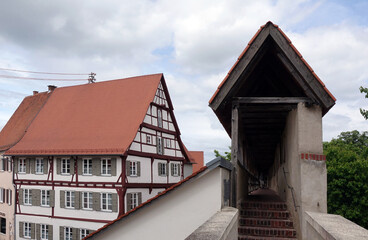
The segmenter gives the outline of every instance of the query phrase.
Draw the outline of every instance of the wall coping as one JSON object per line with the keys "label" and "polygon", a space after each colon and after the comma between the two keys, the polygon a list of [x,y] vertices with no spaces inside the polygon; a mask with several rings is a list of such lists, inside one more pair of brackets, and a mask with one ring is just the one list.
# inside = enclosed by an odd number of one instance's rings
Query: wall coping
{"label": "wall coping", "polygon": [[[216,213],[208,220],[202,225],[198,228],[189,236],[184,240],[204,240],[202,239],[220,240],[227,239],[227,238],[234,226],[236,226],[236,231],[237,233],[238,218],[239,212],[238,214],[238,209],[230,207],[225,207],[220,211]],[[236,238],[237,240],[237,235]]]}
{"label": "wall coping", "polygon": [[329,214],[325,213],[309,212],[305,212],[305,218],[308,223],[321,235],[322,239],[334,240],[338,240],[342,239],[347,240],[364,240],[368,239],[368,230],[363,228],[347,219],[339,215]]}

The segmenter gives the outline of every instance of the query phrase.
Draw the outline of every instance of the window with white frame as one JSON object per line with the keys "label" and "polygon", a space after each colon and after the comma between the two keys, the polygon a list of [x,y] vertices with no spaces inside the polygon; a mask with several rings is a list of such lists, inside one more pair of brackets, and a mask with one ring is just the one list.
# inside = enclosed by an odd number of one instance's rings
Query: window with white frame
{"label": "window with white frame", "polygon": [[45,240],[49,239],[48,236],[49,230],[49,226],[45,224],[41,224],[40,229],[41,227],[40,231],[41,231],[40,235],[41,233],[41,240]]}
{"label": "window with white frame", "polygon": [[5,196],[4,192],[5,194],[5,189],[4,188],[0,188],[0,203],[3,203],[4,201],[4,194]]}
{"label": "window with white frame", "polygon": [[32,205],[32,190],[30,189],[24,189],[23,191],[24,205]]}
{"label": "window with white frame", "polygon": [[80,229],[80,240],[81,240],[90,234],[90,230],[84,229]]}
{"label": "window with white frame", "polygon": [[165,147],[170,148],[171,148],[171,139],[165,139]]}
{"label": "window with white frame", "polygon": [[102,158],[101,161],[101,174],[104,175],[111,175],[111,159],[109,158]]}
{"label": "window with white frame", "polygon": [[12,203],[12,190],[10,189],[6,190],[8,191],[7,195],[8,199],[8,205],[11,205]]}
{"label": "window with white frame", "polygon": [[86,210],[92,210],[93,206],[92,204],[93,204],[92,192],[83,192],[82,195],[82,208]]}
{"label": "window with white frame", "polygon": [[180,164],[178,163],[171,163],[171,175],[174,176],[180,176]]}
{"label": "window with white frame", "polygon": [[41,206],[45,206],[49,207],[50,205],[50,190],[41,190]]}
{"label": "window with white frame", "polygon": [[61,173],[64,174],[70,174],[70,159],[68,158],[62,158],[61,161]]}
{"label": "window with white frame", "polygon": [[110,193],[101,193],[101,210],[106,211],[112,211],[112,194]]}
{"label": "window with white frame", "polygon": [[163,127],[162,114],[162,110],[160,109],[157,110],[158,120],[158,127],[162,128]]}
{"label": "window with white frame", "polygon": [[147,144],[150,144],[151,142],[151,136],[150,135],[146,135],[146,140]]}
{"label": "window with white frame", "polygon": [[65,207],[68,208],[74,208],[75,192],[73,191],[65,191]]}
{"label": "window with white frame", "polygon": [[24,233],[24,238],[31,238],[31,223],[27,222],[24,222],[24,230],[23,235]]}
{"label": "window with white frame", "polygon": [[164,154],[164,150],[163,141],[162,137],[159,137],[158,135],[157,140],[157,154],[162,155]]}
{"label": "window with white frame", "polygon": [[64,230],[64,240],[72,240],[73,236],[72,232],[72,228],[70,227],[65,227]]}
{"label": "window with white frame", "polygon": [[158,163],[158,172],[159,176],[167,176],[167,163]]}
{"label": "window with white frame", "polygon": [[36,174],[43,174],[44,172],[44,166],[43,159],[41,158],[36,158],[36,164],[35,162],[36,166]]}
{"label": "window with white frame", "polygon": [[18,165],[18,172],[21,173],[26,173],[26,159],[24,158],[19,158]]}
{"label": "window with white frame", "polygon": [[83,161],[83,175],[92,175],[92,159],[90,158],[84,158]]}
{"label": "window with white frame", "polygon": [[3,156],[0,160],[0,171],[6,171],[7,167],[7,159],[4,157]]}
{"label": "window with white frame", "polygon": [[130,167],[129,165],[130,176],[138,176],[138,162],[136,161],[130,161],[129,163]]}
{"label": "window with white frame", "polygon": [[139,205],[139,193],[129,193],[131,194],[130,197],[131,197],[130,202],[130,209],[133,209]]}

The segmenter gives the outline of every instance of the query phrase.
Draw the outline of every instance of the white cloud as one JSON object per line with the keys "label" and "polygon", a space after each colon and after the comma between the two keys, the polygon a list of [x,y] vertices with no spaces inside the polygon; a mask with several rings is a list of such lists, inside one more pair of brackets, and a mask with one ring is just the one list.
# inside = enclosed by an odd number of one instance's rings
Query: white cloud
{"label": "white cloud", "polygon": [[[329,15],[319,23],[313,22],[313,17],[328,6],[329,1],[307,0],[252,1],[234,0],[225,1],[217,0],[196,0],[180,1],[166,0],[120,1],[116,0],[100,1],[35,1],[5,1],[0,3],[0,21],[6,23],[0,26],[0,67],[55,72],[96,72],[98,81],[159,72],[164,73],[174,105],[176,115],[185,143],[189,149],[206,150],[206,162],[213,157],[213,149],[225,151],[230,143],[229,138],[214,114],[208,106],[208,101],[235,61],[260,26],[271,20],[283,29],[338,100],[336,105],[326,116],[324,122],[325,129],[324,138],[328,140],[347,128],[365,130],[365,123],[358,111],[359,107],[367,105],[358,89],[360,85],[368,85],[368,45],[368,24],[360,25],[342,17],[332,25],[328,22]],[[0,116],[2,122],[13,112],[23,96],[31,94],[33,90],[46,90],[46,85],[53,84],[60,86],[81,83],[7,81],[1,80],[1,90],[8,90],[21,93],[10,98],[0,98],[1,102],[6,102]],[[343,9],[350,6],[340,6],[336,3],[335,8]]]}

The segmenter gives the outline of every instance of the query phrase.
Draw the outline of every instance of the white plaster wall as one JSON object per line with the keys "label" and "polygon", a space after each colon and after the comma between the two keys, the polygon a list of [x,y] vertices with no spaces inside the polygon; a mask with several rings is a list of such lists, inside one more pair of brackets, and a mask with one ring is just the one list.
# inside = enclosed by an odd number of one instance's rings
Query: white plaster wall
{"label": "white plaster wall", "polygon": [[141,175],[136,177],[127,176],[128,182],[131,183],[150,183],[151,181],[151,159],[149,158],[135,156],[129,155],[127,157],[127,161],[139,161],[140,163],[141,171]]}
{"label": "white plaster wall", "polygon": [[148,205],[131,215],[112,225],[100,234],[95,235],[94,239],[133,239],[137,240],[144,239],[162,239],[160,240],[184,239],[218,211],[221,209],[222,187],[223,180],[221,175],[221,171],[227,171],[221,168],[217,168],[203,175],[184,184],[178,188],[152,202]]}
{"label": "white plaster wall", "polygon": [[16,229],[17,227],[16,235],[17,233],[16,239],[29,239],[27,238],[20,238],[19,235],[19,222],[29,222],[37,224],[45,224],[52,225],[53,227],[53,240],[59,240],[59,227],[62,226],[66,226],[76,228],[81,228],[93,230],[96,230],[105,225],[105,223],[99,223],[91,222],[79,221],[60,219],[50,218],[44,217],[40,217],[21,215],[17,215],[16,218]]}

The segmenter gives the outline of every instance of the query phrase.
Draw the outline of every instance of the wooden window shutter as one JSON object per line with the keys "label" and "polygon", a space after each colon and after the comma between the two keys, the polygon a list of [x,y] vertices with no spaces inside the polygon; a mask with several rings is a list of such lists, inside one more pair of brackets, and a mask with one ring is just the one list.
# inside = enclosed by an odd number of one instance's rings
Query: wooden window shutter
{"label": "wooden window shutter", "polygon": [[24,236],[24,222],[19,222],[19,235],[22,239]]}
{"label": "wooden window shutter", "polygon": [[75,162],[74,158],[70,158],[70,174],[75,174]]}
{"label": "wooden window shutter", "polygon": [[53,225],[48,225],[48,240],[53,240]]}
{"label": "wooden window shutter", "polygon": [[41,228],[40,230],[41,226],[40,224],[36,224],[35,226],[36,230],[36,238],[37,240],[41,240]]}
{"label": "wooden window shutter", "polygon": [[96,192],[94,192],[93,195],[93,210],[100,211],[101,209],[101,203],[100,199],[101,197],[100,193]]}
{"label": "wooden window shutter", "polygon": [[137,168],[137,176],[141,176],[141,165],[140,161],[137,161],[136,165],[137,164],[136,166]]}
{"label": "wooden window shutter", "polygon": [[61,158],[57,158],[56,162],[57,164],[57,168],[56,166],[57,170],[57,174],[59,174],[60,176],[61,172]]}
{"label": "wooden window shutter", "polygon": [[118,195],[115,193],[113,193],[112,196],[112,212],[117,212],[118,210]]}
{"label": "wooden window shutter", "polygon": [[80,209],[81,201],[80,202],[81,198],[81,192],[75,191],[74,194],[74,208],[76,209]]}
{"label": "wooden window shutter", "polygon": [[171,167],[171,176],[174,176],[174,163],[170,163]]}
{"label": "wooden window shutter", "polygon": [[60,240],[64,240],[64,228],[65,227],[61,226],[59,228],[59,238]]}
{"label": "wooden window shutter", "polygon": [[33,189],[32,192],[32,205],[35,206],[40,206],[41,194],[41,190],[39,189]]}
{"label": "wooden window shutter", "polygon": [[127,203],[127,212],[133,209],[131,207],[132,203],[132,194],[131,193],[127,193],[126,195]]}
{"label": "wooden window shutter", "polygon": [[36,233],[35,228],[35,223],[32,223],[30,224],[31,228],[31,239],[35,239],[35,231]]}
{"label": "wooden window shutter", "polygon": [[126,167],[125,165],[126,169],[126,176],[130,176],[130,161],[126,161]]}
{"label": "wooden window shutter", "polygon": [[35,174],[35,170],[36,166],[35,167],[36,163],[35,158],[29,158],[29,164],[30,172],[31,174]]}
{"label": "wooden window shutter", "polygon": [[43,171],[43,173],[46,174],[48,173],[48,161],[49,163],[48,158],[44,158],[43,161],[43,166],[44,164],[43,168],[44,166]]}
{"label": "wooden window shutter", "polygon": [[162,175],[161,168],[162,163],[158,163],[158,175],[161,176]]}
{"label": "wooden window shutter", "polygon": [[50,207],[55,207],[55,190],[50,190]]}
{"label": "wooden window shutter", "polygon": [[65,208],[65,191],[60,191],[60,208]]}
{"label": "wooden window shutter", "polygon": [[140,191],[138,194],[138,204],[139,206],[142,202],[142,194]]}
{"label": "wooden window shutter", "polygon": [[72,240],[79,240],[79,229],[77,228],[72,228]]}
{"label": "wooden window shutter", "polygon": [[111,174],[112,176],[116,176],[116,171],[117,159],[118,158],[115,157],[111,158]]}
{"label": "wooden window shutter", "polygon": [[[77,161],[78,175],[82,175],[83,174],[84,160],[83,158],[79,159],[78,157],[76,160]],[[87,162],[89,161],[88,159]]]}
{"label": "wooden window shutter", "polygon": [[170,175],[169,174],[169,163],[166,163],[166,176]]}
{"label": "wooden window shutter", "polygon": [[101,159],[99,158],[93,158],[92,161],[92,174],[98,176],[102,175],[101,174]]}
{"label": "wooden window shutter", "polygon": [[23,193],[23,189],[18,189],[18,200],[20,205],[23,205],[24,204]]}
{"label": "wooden window shutter", "polygon": [[18,163],[19,165],[18,160],[16,157],[14,160],[14,164],[13,162],[14,166],[13,169],[14,167],[14,172],[17,173],[18,173]]}
{"label": "wooden window shutter", "polygon": [[29,158],[28,157],[25,161],[26,165],[26,173],[29,174],[30,172],[30,162],[31,162]]}

